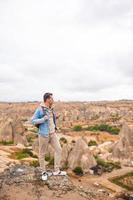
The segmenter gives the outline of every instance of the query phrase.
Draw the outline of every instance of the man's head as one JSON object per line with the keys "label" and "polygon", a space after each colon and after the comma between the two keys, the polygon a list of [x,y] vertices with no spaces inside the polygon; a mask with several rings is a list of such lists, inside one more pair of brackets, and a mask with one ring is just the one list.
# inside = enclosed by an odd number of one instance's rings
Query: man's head
{"label": "man's head", "polygon": [[45,93],[43,96],[44,103],[48,106],[51,107],[52,106],[54,101],[53,98],[53,94],[51,93]]}

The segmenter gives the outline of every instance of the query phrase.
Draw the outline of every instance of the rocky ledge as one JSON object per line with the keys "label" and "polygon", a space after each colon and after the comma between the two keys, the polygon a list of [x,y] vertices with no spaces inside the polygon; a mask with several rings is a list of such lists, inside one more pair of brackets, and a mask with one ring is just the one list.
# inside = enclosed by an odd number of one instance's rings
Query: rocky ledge
{"label": "rocky ledge", "polygon": [[76,184],[73,182],[69,176],[53,176],[49,177],[47,181],[42,181],[40,178],[41,174],[38,168],[30,167],[31,166],[21,165],[17,164],[7,169],[3,172],[0,175],[0,200],[27,200],[25,199],[32,200],[45,200],[62,198],[65,200],[71,199],[76,200],[88,199],[89,200],[102,200],[109,199],[107,200],[124,199],[128,199],[132,200],[132,197],[127,198],[117,197],[118,198],[105,188],[97,187],[90,185],[83,186],[82,183]]}
{"label": "rocky ledge", "polygon": [[41,174],[38,168],[30,167],[31,166],[21,165],[17,164],[7,169],[3,172],[0,175],[0,200],[27,200],[25,199],[32,200],[43,200],[45,197],[45,200],[54,199],[60,198],[61,197],[65,200],[73,199],[74,200],[88,199],[91,200],[103,200],[107,199],[109,200],[120,199],[118,198],[114,198],[114,195],[110,192],[105,189],[101,188],[96,188],[91,185],[87,185],[87,187],[85,187],[81,185],[76,185],[74,184],[69,176],[53,176],[49,177],[47,181],[45,182],[40,179]]}

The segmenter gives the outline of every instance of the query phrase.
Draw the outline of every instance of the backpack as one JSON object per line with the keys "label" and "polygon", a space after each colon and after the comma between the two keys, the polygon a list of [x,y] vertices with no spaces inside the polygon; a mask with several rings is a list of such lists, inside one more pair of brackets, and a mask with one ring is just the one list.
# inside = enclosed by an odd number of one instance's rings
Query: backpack
{"label": "backpack", "polygon": [[[46,111],[45,111],[43,106],[41,106],[43,113],[43,118],[46,114]],[[39,128],[40,124],[35,124],[35,127],[38,128]]]}

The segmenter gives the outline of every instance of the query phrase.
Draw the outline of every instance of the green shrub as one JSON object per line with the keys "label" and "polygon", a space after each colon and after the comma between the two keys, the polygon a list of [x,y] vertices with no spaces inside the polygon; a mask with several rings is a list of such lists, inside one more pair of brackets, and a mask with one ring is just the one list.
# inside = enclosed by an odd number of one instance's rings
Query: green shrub
{"label": "green shrub", "polygon": [[75,168],[73,171],[75,174],[80,176],[83,175],[83,171],[81,167],[78,166],[76,167]]}
{"label": "green shrub", "polygon": [[61,137],[60,140],[61,142],[66,143],[67,143],[67,139],[65,137]]}
{"label": "green shrub", "polygon": [[98,131],[99,130],[99,126],[97,125],[93,125],[95,126],[89,126],[85,129],[87,130],[92,131]]}
{"label": "green shrub", "polygon": [[45,161],[47,161],[49,166],[53,166],[54,164],[54,157],[51,157],[50,154],[46,154],[45,157]]}
{"label": "green shrub", "polygon": [[12,141],[6,141],[2,140],[1,142],[0,140],[0,144],[5,145],[10,145],[15,143]]}
{"label": "green shrub", "polygon": [[50,159],[48,165],[51,166],[55,165],[54,164],[54,157],[53,157],[51,158]]}
{"label": "green shrub", "polygon": [[30,149],[24,148],[26,149],[23,149],[19,151],[15,152],[15,155],[16,159],[21,159],[29,157],[38,158],[37,156],[32,153]]}
{"label": "green shrub", "polygon": [[29,154],[20,152],[16,152],[16,159],[20,160],[25,158],[30,157]]}
{"label": "green shrub", "polygon": [[48,161],[46,162],[50,161],[51,157],[50,158],[50,154],[46,154],[45,157],[45,161]]}
{"label": "green shrub", "polygon": [[97,146],[97,142],[95,140],[91,140],[88,142],[88,146]]}
{"label": "green shrub", "polygon": [[82,126],[78,125],[77,125],[73,127],[73,131],[81,131],[82,130]]}
{"label": "green shrub", "polygon": [[25,138],[27,138],[28,143],[29,144],[25,146],[32,146],[33,142],[33,138],[29,135]]}
{"label": "green shrub", "polygon": [[35,161],[30,162],[30,166],[37,167],[39,166],[39,161],[37,160],[33,160]]}
{"label": "green shrub", "polygon": [[115,135],[119,134],[120,130],[118,127],[113,127],[106,124],[99,124],[101,125],[96,125],[87,127],[86,130],[93,131],[105,131]]}
{"label": "green shrub", "polygon": [[38,157],[34,154],[33,154],[31,150],[27,148],[26,148],[22,150],[22,153],[26,153],[29,154],[30,157],[36,158]]}

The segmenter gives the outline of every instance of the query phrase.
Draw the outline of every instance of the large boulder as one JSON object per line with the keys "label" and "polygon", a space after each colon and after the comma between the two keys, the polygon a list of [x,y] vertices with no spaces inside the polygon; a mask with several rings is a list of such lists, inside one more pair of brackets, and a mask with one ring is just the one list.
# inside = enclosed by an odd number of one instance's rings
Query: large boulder
{"label": "large boulder", "polygon": [[88,146],[86,142],[83,138],[79,138],[76,142],[75,146],[74,147],[70,153],[68,158],[68,162],[69,168],[73,169],[78,166],[82,167],[83,171],[85,172],[89,172],[90,168],[95,166],[97,164]]}
{"label": "large boulder", "polygon": [[120,137],[119,141],[118,142],[114,144],[113,152],[112,153],[112,157],[120,159],[131,159],[133,154],[132,150],[133,142],[133,127],[129,126],[125,123],[124,123],[121,130],[119,135]]}
{"label": "large boulder", "polygon": [[82,156],[80,161],[80,165],[83,170],[83,172],[86,172],[84,173],[88,172],[90,168],[96,166],[97,163],[96,162],[92,154],[89,149],[85,149],[85,150]]}

